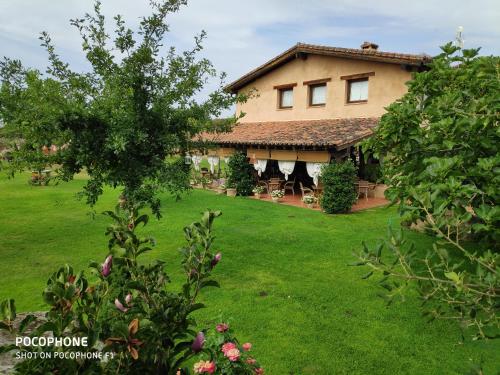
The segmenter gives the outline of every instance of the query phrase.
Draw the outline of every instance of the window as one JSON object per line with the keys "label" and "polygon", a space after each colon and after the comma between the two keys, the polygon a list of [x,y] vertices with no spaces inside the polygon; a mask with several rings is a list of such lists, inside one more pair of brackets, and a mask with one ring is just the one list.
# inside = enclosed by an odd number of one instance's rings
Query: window
{"label": "window", "polygon": [[348,87],[347,92],[347,103],[366,102],[368,99],[368,78],[362,78],[360,79],[347,80]]}
{"label": "window", "polygon": [[323,84],[310,85],[309,88],[309,105],[312,106],[324,106],[326,102],[326,83],[321,83]]}
{"label": "window", "polygon": [[292,108],[293,106],[293,88],[282,88],[284,89],[279,89],[279,108]]}

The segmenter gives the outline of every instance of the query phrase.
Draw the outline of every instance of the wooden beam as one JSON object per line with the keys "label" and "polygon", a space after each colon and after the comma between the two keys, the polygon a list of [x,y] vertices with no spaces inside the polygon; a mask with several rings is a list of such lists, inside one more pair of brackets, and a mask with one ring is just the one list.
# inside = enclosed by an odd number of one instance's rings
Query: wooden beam
{"label": "wooden beam", "polygon": [[297,84],[295,81],[295,83],[291,83],[287,84],[277,85],[273,86],[273,89],[281,89],[292,88],[298,85]]}
{"label": "wooden beam", "polygon": [[355,74],[349,75],[345,75],[340,77],[341,80],[348,80],[364,78],[372,76],[376,75],[375,74],[375,72],[369,72],[365,73]]}
{"label": "wooden beam", "polygon": [[319,84],[323,83],[330,82],[332,78],[330,77],[328,78],[319,79],[313,80],[305,81],[304,80],[303,85],[310,85]]}

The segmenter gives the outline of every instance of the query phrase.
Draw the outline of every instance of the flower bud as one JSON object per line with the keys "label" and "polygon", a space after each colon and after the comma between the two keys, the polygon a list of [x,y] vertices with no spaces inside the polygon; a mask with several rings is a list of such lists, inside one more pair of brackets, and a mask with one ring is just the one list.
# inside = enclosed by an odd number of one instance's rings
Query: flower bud
{"label": "flower bud", "polygon": [[194,340],[192,344],[192,350],[196,353],[200,352],[203,348],[205,340],[205,336],[204,336],[203,332],[199,332]]}
{"label": "flower bud", "polygon": [[132,300],[132,296],[131,293],[128,293],[125,298],[125,301],[127,305],[131,305],[130,304]]}
{"label": "flower bud", "polygon": [[220,261],[222,257],[222,255],[219,251],[219,253],[217,253],[214,257],[211,262],[211,268],[214,268]]}
{"label": "flower bud", "polygon": [[118,298],[116,299],[115,299],[114,303],[117,309],[123,312],[127,312],[128,310],[128,308],[124,307],[122,303],[120,302]]}
{"label": "flower bud", "polygon": [[112,265],[112,255],[109,255],[106,259],[102,266],[102,270],[101,272],[104,277],[106,277],[110,274]]}

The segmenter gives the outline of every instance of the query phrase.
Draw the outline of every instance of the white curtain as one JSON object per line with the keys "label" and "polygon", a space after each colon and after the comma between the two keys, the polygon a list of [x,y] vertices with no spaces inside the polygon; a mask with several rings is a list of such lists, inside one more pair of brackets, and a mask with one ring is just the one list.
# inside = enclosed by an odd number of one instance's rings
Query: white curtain
{"label": "white curtain", "polygon": [[313,181],[316,186],[318,186],[319,178],[321,175],[322,170],[322,166],[326,164],[326,163],[307,162],[306,165],[307,172],[309,176],[313,178]]}
{"label": "white curtain", "polygon": [[200,155],[192,155],[191,159],[193,163],[194,169],[197,171],[201,170],[200,169],[200,165],[202,158],[202,156]]}
{"label": "white curtain", "polygon": [[256,159],[254,165],[255,170],[257,170],[259,178],[260,177],[261,177],[262,172],[264,172],[266,168],[267,164],[267,159]]}
{"label": "white curtain", "polygon": [[212,174],[214,173],[215,169],[215,164],[216,166],[219,162],[219,157],[217,156],[209,156],[208,155],[207,160],[210,166],[210,170]]}
{"label": "white curtain", "polygon": [[279,171],[285,175],[285,180],[288,180],[288,176],[292,174],[294,169],[295,163],[295,161],[278,161]]}

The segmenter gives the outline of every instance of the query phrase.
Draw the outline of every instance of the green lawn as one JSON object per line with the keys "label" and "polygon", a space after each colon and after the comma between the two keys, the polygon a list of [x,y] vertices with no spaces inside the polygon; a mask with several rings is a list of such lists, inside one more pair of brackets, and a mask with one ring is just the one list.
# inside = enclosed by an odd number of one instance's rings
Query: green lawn
{"label": "green lawn", "polygon": [[[352,250],[360,247],[361,240],[372,242],[384,235],[388,222],[397,225],[398,219],[394,208],[375,209],[349,215],[328,216],[315,211],[241,198],[230,198],[205,191],[195,191],[177,203],[167,195],[162,199],[164,216],[160,221],[152,220],[145,230],[156,237],[159,246],[149,255],[164,259],[176,285],[181,278],[178,249],[183,243],[182,227],[198,218],[200,213],[207,208],[222,210],[223,214],[216,223],[216,249],[223,253],[223,258],[213,274],[223,288],[206,291],[201,298],[209,307],[198,314],[200,326],[214,324],[220,315],[229,319],[241,340],[253,342],[255,355],[264,364],[267,374],[462,374],[473,364],[484,360],[486,374],[494,374],[500,367],[500,342],[468,342],[461,345],[459,329],[452,323],[439,321],[429,324],[421,317],[418,301],[414,296],[387,309],[377,295],[375,280],[361,280],[365,270],[346,266],[353,261]],[[49,274],[66,261],[78,269],[84,269],[90,260],[103,260],[106,254],[106,239],[103,234],[107,220],[102,214],[92,219],[91,210],[74,197],[83,184],[83,177],[70,183],[45,187],[32,187],[27,184],[28,174],[10,181],[0,174],[0,299],[15,296],[19,310],[29,311],[42,309],[41,291]],[[107,190],[95,209],[98,213],[113,206],[118,193]],[[423,235],[410,233],[423,249],[431,241]]]}

